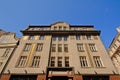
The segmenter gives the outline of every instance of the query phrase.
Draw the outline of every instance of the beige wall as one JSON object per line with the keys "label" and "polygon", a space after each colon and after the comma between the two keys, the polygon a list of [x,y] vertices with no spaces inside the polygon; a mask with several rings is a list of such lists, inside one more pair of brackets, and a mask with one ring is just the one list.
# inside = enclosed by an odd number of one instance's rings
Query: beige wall
{"label": "beige wall", "polygon": [[[15,34],[13,33],[5,33],[1,35],[0,40],[0,61],[2,64],[0,67],[0,73],[3,71],[6,66],[6,64],[10,61],[8,61],[13,53],[14,50],[17,44],[18,40],[19,39],[15,38]],[[9,53],[8,51],[7,56],[3,56],[5,53],[7,49],[9,49]],[[2,39],[5,37],[7,37],[7,40],[4,42],[2,42]]]}

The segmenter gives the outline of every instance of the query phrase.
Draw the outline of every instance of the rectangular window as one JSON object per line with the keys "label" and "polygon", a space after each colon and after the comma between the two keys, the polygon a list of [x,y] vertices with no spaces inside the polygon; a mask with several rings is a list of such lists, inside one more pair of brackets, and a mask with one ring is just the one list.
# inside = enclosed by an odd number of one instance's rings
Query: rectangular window
{"label": "rectangular window", "polygon": [[92,40],[91,35],[86,35],[87,40]]}
{"label": "rectangular window", "polygon": [[120,44],[120,39],[118,39],[117,40]]}
{"label": "rectangular window", "polygon": [[114,44],[113,47],[115,49],[117,49],[118,48],[116,44]]}
{"label": "rectangular window", "polygon": [[63,29],[66,30],[67,30],[67,27],[64,26]]}
{"label": "rectangular window", "polygon": [[84,52],[84,49],[83,44],[77,44],[78,51],[80,52]]}
{"label": "rectangular window", "polygon": [[34,36],[29,36],[29,40],[33,40],[34,38]]}
{"label": "rectangular window", "polygon": [[62,57],[58,57],[58,67],[62,67]]}
{"label": "rectangular window", "polygon": [[92,52],[96,52],[97,50],[95,44],[89,44],[89,47]]}
{"label": "rectangular window", "polygon": [[44,36],[42,34],[39,38],[39,40],[44,40]]}
{"label": "rectangular window", "polygon": [[62,36],[59,36],[58,39],[60,42],[62,40]]}
{"label": "rectangular window", "polygon": [[58,44],[58,52],[62,52],[62,44]]}
{"label": "rectangular window", "polygon": [[59,30],[62,30],[62,26],[59,26]]}
{"label": "rectangular window", "polygon": [[69,57],[65,57],[65,67],[69,67]]}
{"label": "rectangular window", "polygon": [[94,35],[94,39],[97,40],[98,40],[98,36],[96,35]]}
{"label": "rectangular window", "polygon": [[56,36],[53,36],[52,39],[54,41],[56,41]]}
{"label": "rectangular window", "polygon": [[69,36],[64,36],[64,41],[67,41],[68,37]]}
{"label": "rectangular window", "polygon": [[51,57],[51,67],[55,67],[55,57]]}
{"label": "rectangular window", "polygon": [[88,64],[85,56],[80,56],[80,63],[81,67],[88,67]]}
{"label": "rectangular window", "polygon": [[10,49],[11,48],[7,48],[2,56],[3,57],[7,57],[8,53],[9,55]]}
{"label": "rectangular window", "polygon": [[36,49],[36,51],[42,51],[43,45],[44,44],[38,43]]}
{"label": "rectangular window", "polygon": [[80,40],[80,35],[76,35],[76,40]]}
{"label": "rectangular window", "polygon": [[27,56],[21,56],[19,60],[18,67],[25,67],[26,62],[27,60]]}
{"label": "rectangular window", "polygon": [[40,56],[34,56],[32,63],[32,65],[30,66],[35,67],[39,67],[40,60]]}
{"label": "rectangular window", "polygon": [[52,44],[52,52],[56,52],[56,44]]}
{"label": "rectangular window", "polygon": [[93,57],[96,67],[103,67],[101,60],[99,56],[95,56]]}
{"label": "rectangular window", "polygon": [[24,48],[24,51],[30,51],[31,45],[32,44],[26,44]]}
{"label": "rectangular window", "polygon": [[64,52],[68,52],[68,44],[64,44]]}
{"label": "rectangular window", "polygon": [[57,30],[57,28],[58,27],[54,26],[54,30]]}

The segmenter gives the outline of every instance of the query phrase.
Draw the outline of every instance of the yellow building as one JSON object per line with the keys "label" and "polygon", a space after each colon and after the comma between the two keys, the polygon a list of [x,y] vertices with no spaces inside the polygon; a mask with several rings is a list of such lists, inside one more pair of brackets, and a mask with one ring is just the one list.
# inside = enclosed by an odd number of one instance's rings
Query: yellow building
{"label": "yellow building", "polygon": [[120,80],[120,77],[116,74],[118,74],[106,50],[100,38],[100,32],[99,30],[95,30],[93,26],[91,25],[70,25],[64,22],[56,22],[56,23],[46,26],[37,26],[31,25],[27,27],[27,29],[21,31],[23,35],[23,36],[20,41],[18,46],[11,58],[2,75],[1,80]]}

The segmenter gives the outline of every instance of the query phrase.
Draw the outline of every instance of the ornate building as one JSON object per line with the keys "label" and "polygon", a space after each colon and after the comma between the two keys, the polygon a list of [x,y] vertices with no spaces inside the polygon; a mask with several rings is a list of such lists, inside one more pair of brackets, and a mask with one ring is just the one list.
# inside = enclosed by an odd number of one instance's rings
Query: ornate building
{"label": "ornate building", "polygon": [[108,51],[112,60],[114,64],[117,69],[117,70],[120,75],[120,27],[118,28],[117,29],[118,33],[117,34],[113,40],[110,46]]}
{"label": "ornate building", "polygon": [[[11,57],[13,55],[13,53],[15,50],[17,46],[18,40],[20,40],[15,36],[15,33],[12,33],[12,32],[5,32],[6,31],[0,30],[0,74],[2,74],[5,69],[5,67],[6,67],[7,63],[8,63]],[[0,76],[1,76],[1,75]]]}
{"label": "ornate building", "polygon": [[27,29],[21,31],[23,35],[23,36],[20,41],[18,46],[11,58],[2,75],[1,80],[119,80],[120,78],[117,74],[118,74],[106,50],[100,38],[100,32],[99,30],[95,30],[93,26],[89,25],[70,25],[64,22],[57,22],[48,26],[37,26],[31,25],[27,27]]}

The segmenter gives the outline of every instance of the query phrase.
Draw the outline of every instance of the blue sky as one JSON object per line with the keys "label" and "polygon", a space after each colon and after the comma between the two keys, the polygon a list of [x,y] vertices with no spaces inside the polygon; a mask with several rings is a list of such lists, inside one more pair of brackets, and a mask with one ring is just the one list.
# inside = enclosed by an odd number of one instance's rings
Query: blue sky
{"label": "blue sky", "polygon": [[29,25],[49,25],[55,22],[60,21],[64,21],[70,24],[77,25],[94,25],[95,29],[100,30],[101,30],[101,36],[102,40],[105,45],[106,48],[108,48],[114,37],[117,33],[116,29],[119,25],[120,27],[120,0],[0,0],[0,29],[11,32],[15,32],[18,37],[21,37],[22,35],[20,32],[20,30],[24,29]]}

